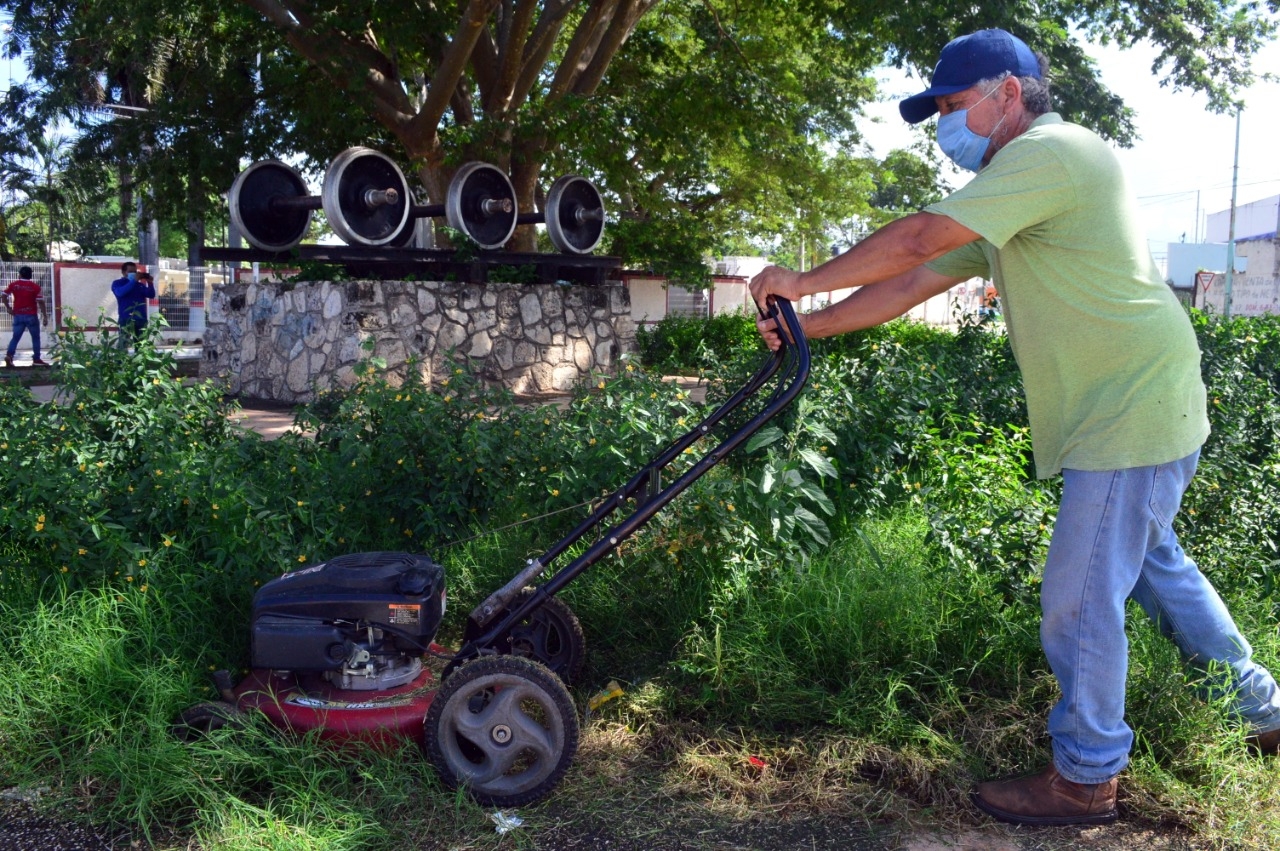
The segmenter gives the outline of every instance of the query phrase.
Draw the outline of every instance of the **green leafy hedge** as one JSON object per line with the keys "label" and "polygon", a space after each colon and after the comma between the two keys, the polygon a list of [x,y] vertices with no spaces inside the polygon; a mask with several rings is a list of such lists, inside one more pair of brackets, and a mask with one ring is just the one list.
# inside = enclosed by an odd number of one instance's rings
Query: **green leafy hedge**
{"label": "green leafy hedge", "polygon": [[[337,764],[280,744],[265,767],[222,797],[202,777],[241,752],[215,741],[197,753],[171,748],[162,734],[177,711],[209,694],[204,671],[245,664],[248,607],[256,585],[301,564],[364,549],[424,550],[447,566],[451,605],[442,640],[451,640],[469,608],[576,524],[591,505],[708,413],[660,373],[704,369],[712,401],[734,390],[765,355],[748,318],[723,318],[702,338],[686,319],[654,330],[656,362],[625,360],[616,376],[593,378],[560,407],[522,407],[461,369],[434,390],[415,378],[396,386],[365,364],[355,385],[298,411],[305,433],[267,441],[236,426],[231,408],[212,386],[175,379],[173,362],[146,338],[131,352],[68,334],[57,370],[62,399],[38,405],[24,389],[0,384],[0,625],[23,660],[22,673],[0,684],[0,771],[15,781],[102,790],[114,817],[154,827],[242,807],[271,809],[279,791],[268,776],[310,777]],[[1018,373],[1004,335],[981,325],[948,330],[897,322],[816,345],[811,384],[796,404],[563,592],[586,628],[590,650],[587,681],[650,682],[660,711],[708,722],[787,730],[819,725],[950,760],[981,761],[991,739],[967,721],[977,711],[1002,738],[1001,759],[1029,759],[1054,689],[1038,647],[1036,591],[1059,484],[1035,479]],[[1280,540],[1280,321],[1269,317],[1225,322],[1196,313],[1214,432],[1179,521],[1182,540],[1229,601],[1264,662],[1280,668],[1274,632]],[[1198,783],[1221,763],[1213,747],[1192,747],[1229,722],[1229,712],[1193,701],[1157,635],[1134,622],[1133,693],[1134,727],[1161,733],[1137,752],[1160,760],[1160,782]],[[1258,788],[1262,780],[1233,763],[1234,774]],[[694,452],[663,476],[668,483],[699,453]]]}

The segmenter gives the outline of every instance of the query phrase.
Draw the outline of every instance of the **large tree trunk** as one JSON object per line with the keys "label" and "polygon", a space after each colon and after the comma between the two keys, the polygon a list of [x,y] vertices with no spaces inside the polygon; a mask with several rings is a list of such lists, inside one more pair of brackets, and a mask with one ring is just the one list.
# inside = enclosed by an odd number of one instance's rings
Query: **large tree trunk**
{"label": "large tree trunk", "polygon": [[[542,212],[537,208],[538,192],[538,181],[541,171],[540,151],[531,144],[517,142],[510,175],[522,213]],[[517,228],[508,246],[509,250],[521,252],[532,252],[537,250],[537,231],[535,225],[524,225]]]}

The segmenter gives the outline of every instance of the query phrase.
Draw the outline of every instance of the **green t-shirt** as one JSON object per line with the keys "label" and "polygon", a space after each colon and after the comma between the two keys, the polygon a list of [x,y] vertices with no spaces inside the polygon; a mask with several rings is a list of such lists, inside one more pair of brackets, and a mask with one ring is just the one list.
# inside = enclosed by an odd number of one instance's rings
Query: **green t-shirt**
{"label": "green t-shirt", "polygon": [[1209,432],[1198,345],[1190,321],[1153,262],[1118,160],[1098,135],[1052,113],[1038,117],[1027,131],[998,152],[970,183],[925,211],[950,217],[983,237],[927,265],[946,276],[992,278],[999,293],[1011,344],[1023,376],[1038,476],[1045,479],[1065,468],[1096,471],[1162,464],[1187,456],[1203,443]]}

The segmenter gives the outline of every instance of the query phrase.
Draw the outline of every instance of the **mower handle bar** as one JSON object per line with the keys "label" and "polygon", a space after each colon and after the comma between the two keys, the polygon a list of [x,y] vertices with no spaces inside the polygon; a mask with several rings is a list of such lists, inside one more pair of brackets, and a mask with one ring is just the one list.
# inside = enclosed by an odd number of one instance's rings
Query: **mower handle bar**
{"label": "mower handle bar", "polygon": [[[806,383],[810,370],[810,350],[791,302],[775,296],[770,299],[766,315],[785,327],[786,333],[779,333],[782,344],[762,365],[755,375],[709,416],[678,439],[597,506],[589,516],[541,556],[527,561],[526,566],[509,582],[474,609],[469,618],[466,642],[450,665],[454,666],[482,653],[513,626],[541,606],[543,602],[620,545],[684,490],[750,437],[796,398]],[[780,371],[784,373],[776,391],[762,409],[664,489],[660,484],[660,472],[752,396]],[[642,490],[637,509],[602,535],[588,550],[555,574],[513,609],[510,603],[560,555]],[[487,626],[500,615],[505,615],[495,624]]]}

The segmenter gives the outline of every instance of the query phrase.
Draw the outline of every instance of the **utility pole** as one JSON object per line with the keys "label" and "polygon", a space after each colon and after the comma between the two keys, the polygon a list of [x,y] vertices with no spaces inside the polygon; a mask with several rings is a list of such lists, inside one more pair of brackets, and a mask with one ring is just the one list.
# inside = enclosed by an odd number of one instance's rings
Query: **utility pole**
{"label": "utility pole", "polygon": [[1199,244],[1200,236],[1200,211],[1201,191],[1198,189],[1196,193],[1197,197],[1195,215],[1195,229],[1193,241],[1194,243]]}
{"label": "utility pole", "polygon": [[1231,316],[1233,276],[1235,261],[1235,233],[1240,141],[1240,133],[1242,106],[1238,106],[1237,111],[1235,147],[1229,226],[1227,261],[1227,267],[1225,272],[1224,319],[1229,320]]}

